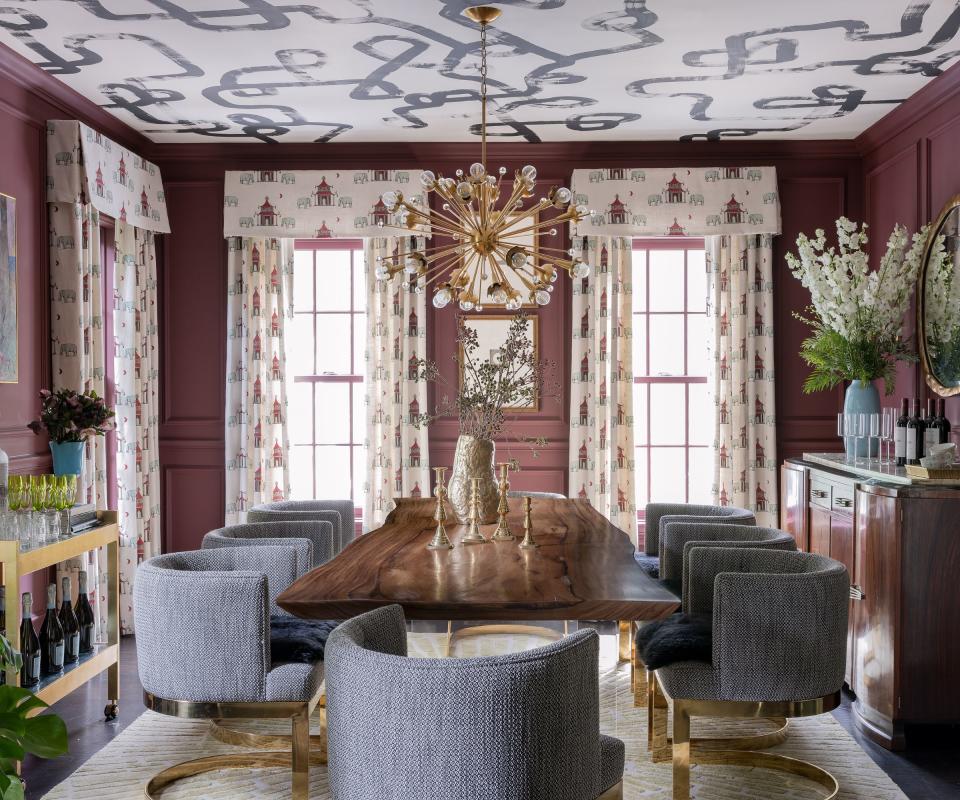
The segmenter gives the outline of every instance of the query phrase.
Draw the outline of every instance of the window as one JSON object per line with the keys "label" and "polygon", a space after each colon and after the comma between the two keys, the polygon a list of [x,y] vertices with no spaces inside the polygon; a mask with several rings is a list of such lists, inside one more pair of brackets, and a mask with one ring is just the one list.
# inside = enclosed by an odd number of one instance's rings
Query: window
{"label": "window", "polygon": [[712,467],[713,407],[707,382],[707,329],[706,314],[707,280],[703,239],[635,239],[633,258],[633,356],[637,507],[641,516],[647,502],[667,501],[711,503]]}
{"label": "window", "polygon": [[364,257],[360,240],[296,240],[294,258],[294,318],[291,332],[286,338],[286,356],[293,382],[289,390],[290,430],[292,453],[290,472],[292,499],[352,498],[356,507],[361,507],[365,469],[363,442],[365,434],[364,407],[364,370],[366,334],[366,293]]}

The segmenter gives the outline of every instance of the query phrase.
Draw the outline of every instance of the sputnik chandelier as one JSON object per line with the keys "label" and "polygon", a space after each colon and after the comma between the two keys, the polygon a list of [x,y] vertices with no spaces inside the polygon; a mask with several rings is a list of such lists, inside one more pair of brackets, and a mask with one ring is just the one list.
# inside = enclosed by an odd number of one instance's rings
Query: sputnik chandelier
{"label": "sputnik chandelier", "polygon": [[[589,268],[573,251],[543,246],[531,247],[530,243],[545,228],[554,236],[557,224],[581,220],[590,213],[585,206],[571,204],[572,194],[567,187],[554,187],[536,202],[524,203],[534,196],[537,169],[529,164],[516,172],[509,197],[501,204],[501,186],[507,169],[500,166],[498,175],[489,174],[486,166],[487,76],[487,26],[501,15],[500,9],[490,6],[478,6],[465,9],[464,14],[480,25],[481,160],[471,165],[466,175],[459,168],[452,179],[424,169],[419,178],[429,200],[422,208],[418,200],[410,201],[399,191],[386,191],[381,198],[389,213],[400,215],[404,226],[393,226],[409,232],[424,230],[449,238],[453,242],[380,257],[375,273],[379,280],[387,280],[404,271],[407,275],[403,283],[418,292],[435,283],[433,305],[440,309],[455,300],[462,311],[482,310],[484,299],[515,311],[527,304],[548,305],[560,269],[565,270],[573,279],[588,276]],[[541,220],[539,214],[549,209],[560,210],[551,219]],[[440,209],[430,206],[429,192],[436,192]]]}

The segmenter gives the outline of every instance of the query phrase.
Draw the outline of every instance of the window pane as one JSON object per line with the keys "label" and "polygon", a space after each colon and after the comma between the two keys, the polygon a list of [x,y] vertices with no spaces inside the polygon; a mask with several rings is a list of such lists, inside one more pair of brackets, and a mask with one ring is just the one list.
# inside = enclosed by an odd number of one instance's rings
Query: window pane
{"label": "window pane", "polygon": [[711,445],[714,434],[715,409],[711,400],[707,383],[689,384],[689,415],[690,445]]}
{"label": "window pane", "polygon": [[356,507],[362,507],[364,503],[364,490],[367,473],[366,456],[365,449],[361,446],[356,446],[352,448],[353,454],[353,493],[352,498]]}
{"label": "window pane", "polygon": [[367,344],[367,333],[366,329],[367,321],[365,314],[355,314],[353,317],[354,337],[353,341],[354,355],[352,374],[363,376],[365,373],[365,359]]}
{"label": "window pane", "polygon": [[689,250],[687,254],[687,308],[691,311],[705,311],[706,306],[707,282],[705,268],[705,253],[701,250]]}
{"label": "window pane", "polygon": [[365,393],[363,383],[351,383],[352,391],[353,415],[353,426],[352,437],[354,443],[362,443],[365,437],[367,408],[365,402]]}
{"label": "window pane", "polygon": [[290,474],[291,492],[291,499],[298,500],[314,499],[312,467],[313,469],[313,446],[293,446],[291,454]]}
{"label": "window pane", "polygon": [[349,344],[350,328],[350,314],[319,314],[316,318],[317,340],[317,375],[345,375],[350,374],[351,365]]}
{"label": "window pane", "polygon": [[647,486],[648,476],[647,460],[648,456],[648,449],[643,447],[638,447],[636,450],[636,468],[635,472],[636,490],[636,504],[638,509],[642,509],[649,502]]}
{"label": "window pane", "polygon": [[633,358],[633,373],[635,377],[648,375],[647,370],[647,338],[646,334],[647,314],[638,314],[633,316],[633,334],[632,338]]}
{"label": "window pane", "polygon": [[313,251],[303,250],[297,250],[294,254],[294,311],[313,311],[314,277]]}
{"label": "window pane", "polygon": [[294,444],[312,443],[313,410],[313,383],[293,383],[288,396],[288,420],[290,441]]}
{"label": "window pane", "polygon": [[351,298],[350,289],[350,250],[317,250],[316,254],[317,258],[317,310],[349,310]]}
{"label": "window pane", "polygon": [[685,388],[683,384],[650,384],[650,394],[651,444],[684,444],[686,436]]}
{"label": "window pane", "polygon": [[648,384],[634,384],[634,441],[636,445],[642,445],[647,443],[647,417],[648,413],[647,404],[647,396]]}
{"label": "window pane", "polygon": [[684,252],[680,250],[650,250],[649,305],[650,311],[681,311],[684,307]]}
{"label": "window pane", "polygon": [[284,342],[288,370],[292,370],[293,376],[312,375],[314,370],[314,350],[313,313],[305,314],[295,314],[292,324],[292,335],[285,333]]}
{"label": "window pane", "polygon": [[350,437],[349,412],[349,384],[343,383],[316,383],[315,387],[316,407],[316,442],[321,443],[349,443]]}
{"label": "window pane", "polygon": [[685,502],[686,494],[685,448],[651,448],[651,502]]}
{"label": "window pane", "polygon": [[649,374],[653,376],[676,375],[684,375],[684,336],[683,315],[677,314],[667,315],[650,315],[650,355]]}
{"label": "window pane", "polygon": [[708,372],[707,349],[707,339],[708,329],[705,315],[688,315],[687,320],[688,331],[687,346],[687,374],[693,376],[706,376]]}
{"label": "window pane", "polygon": [[690,459],[689,489],[690,493],[689,502],[699,504],[710,504],[714,502],[712,495],[713,467],[713,449],[709,448],[693,448],[689,449]]}
{"label": "window pane", "polygon": [[355,310],[360,309],[365,309],[367,305],[366,272],[366,262],[363,250],[353,250],[353,306]]}
{"label": "window pane", "polygon": [[343,498],[350,497],[350,447],[316,447],[317,495],[321,498]]}
{"label": "window pane", "polygon": [[647,250],[634,250],[632,255],[633,277],[633,311],[637,312],[646,310],[646,268]]}

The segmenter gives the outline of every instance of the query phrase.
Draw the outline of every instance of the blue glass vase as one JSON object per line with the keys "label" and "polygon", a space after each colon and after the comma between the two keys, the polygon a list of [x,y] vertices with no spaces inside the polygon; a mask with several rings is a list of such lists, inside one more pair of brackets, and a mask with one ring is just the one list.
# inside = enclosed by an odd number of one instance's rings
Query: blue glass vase
{"label": "blue glass vase", "polygon": [[[853,380],[846,390],[844,405],[844,414],[872,414],[881,412],[881,402],[879,393],[874,383],[857,380]],[[867,437],[860,439],[853,437],[844,437],[845,451],[848,459],[859,458],[876,458],[879,451],[879,440]]]}
{"label": "blue glass vase", "polygon": [[83,442],[51,442],[49,444],[53,460],[53,470],[55,475],[80,475],[82,470],[84,446]]}

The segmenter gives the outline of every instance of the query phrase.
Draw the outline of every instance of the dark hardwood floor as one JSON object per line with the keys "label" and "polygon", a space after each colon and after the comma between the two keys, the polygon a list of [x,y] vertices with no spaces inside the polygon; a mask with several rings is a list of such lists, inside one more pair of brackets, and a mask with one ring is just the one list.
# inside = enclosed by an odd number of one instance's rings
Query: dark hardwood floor
{"label": "dark hardwood floor", "polygon": [[[109,723],[104,721],[103,710],[106,700],[106,676],[102,675],[54,706],[54,710],[63,717],[69,730],[70,753],[51,762],[28,758],[24,763],[23,773],[26,780],[26,800],[38,800],[112,740],[143,711],[142,692],[137,675],[135,639],[128,637],[123,639],[121,649],[121,695],[118,720]],[[908,751],[894,754],[877,746],[860,735],[852,725],[850,699],[845,693],[843,706],[834,712],[835,716],[870,756],[901,788],[910,800],[960,800],[960,726],[925,726],[908,729]],[[413,623],[413,630],[445,630],[445,623]],[[614,633],[613,626],[595,625],[601,633]]]}

